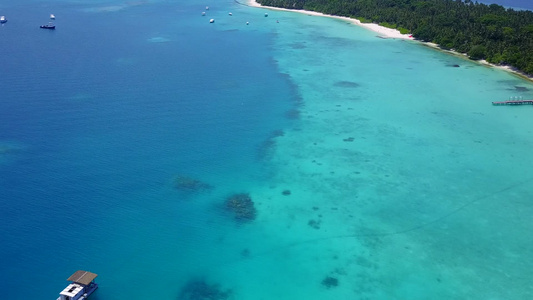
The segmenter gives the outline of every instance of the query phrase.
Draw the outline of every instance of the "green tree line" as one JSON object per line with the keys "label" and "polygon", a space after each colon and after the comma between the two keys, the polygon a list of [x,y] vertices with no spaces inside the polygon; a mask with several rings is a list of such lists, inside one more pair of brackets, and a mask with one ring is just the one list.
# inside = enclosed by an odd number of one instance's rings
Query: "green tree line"
{"label": "green tree line", "polygon": [[301,9],[335,15],[356,18],[364,22],[371,22],[399,30],[403,33],[411,33],[417,40],[436,43],[442,48],[468,54],[470,58],[475,60],[484,59],[493,64],[506,65],[512,66],[529,75],[533,75],[533,11],[508,9],[496,4],[487,5],[469,0],[318,0],[256,0],[262,5],[301,10]]}

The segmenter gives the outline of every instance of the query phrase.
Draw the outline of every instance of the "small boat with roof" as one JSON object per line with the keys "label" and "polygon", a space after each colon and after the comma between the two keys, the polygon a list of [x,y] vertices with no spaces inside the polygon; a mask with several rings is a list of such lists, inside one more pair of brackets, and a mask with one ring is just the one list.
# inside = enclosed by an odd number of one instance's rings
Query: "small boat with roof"
{"label": "small boat with roof", "polygon": [[86,300],[98,287],[94,280],[97,276],[97,274],[82,270],[78,270],[67,279],[67,280],[71,282],[62,292],[61,290],[60,297],[56,300]]}
{"label": "small boat with roof", "polygon": [[50,14],[50,18],[51,20],[55,20],[55,18],[56,18],[54,14]]}
{"label": "small boat with roof", "polygon": [[5,16],[0,16],[0,23],[2,23],[2,24],[7,22],[7,20]]}
{"label": "small boat with roof", "polygon": [[40,28],[43,29],[55,29],[55,25],[51,22],[49,22],[49,23],[45,25],[41,25]]}

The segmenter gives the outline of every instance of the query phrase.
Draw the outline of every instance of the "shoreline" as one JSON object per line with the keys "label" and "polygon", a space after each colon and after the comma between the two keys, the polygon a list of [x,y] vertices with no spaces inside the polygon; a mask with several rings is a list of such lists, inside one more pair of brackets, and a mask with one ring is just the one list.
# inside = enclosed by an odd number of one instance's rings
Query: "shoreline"
{"label": "shoreline", "polygon": [[343,20],[348,22],[357,26],[363,27],[380,34],[379,37],[384,38],[391,39],[395,39],[416,40],[409,34],[401,34],[398,30],[385,27],[379,25],[374,23],[363,23],[357,19],[346,17],[326,14],[318,12],[312,11],[291,9],[281,8],[269,6],[264,6],[254,0],[248,0],[247,3],[249,6],[263,8],[273,10],[293,12],[304,14],[312,16],[326,17]]}
{"label": "shoreline", "polygon": [[247,5],[251,7],[255,7],[273,10],[292,12],[310,15],[311,16],[328,17],[347,21],[352,24],[365,28],[374,32],[379,33],[379,38],[411,40],[434,49],[445,52],[449,54],[465,58],[484,66],[494,68],[508,72],[521,78],[533,82],[533,76],[524,73],[511,66],[505,65],[498,65],[490,63],[485,60],[474,61],[476,60],[470,60],[466,54],[451,50],[442,49],[437,44],[429,42],[425,42],[414,39],[411,34],[401,34],[398,30],[389,28],[373,23],[363,23],[356,19],[347,17],[331,15],[318,12],[303,10],[290,9],[267,6],[264,6],[254,0],[247,0]]}
{"label": "shoreline", "polygon": [[528,75],[513,67],[508,65],[498,65],[490,63],[485,60],[471,60],[465,53],[461,53],[453,50],[447,50],[442,48],[437,44],[429,42],[416,41],[423,45],[439,51],[465,59],[486,67],[498,69],[512,74],[528,81],[533,82],[533,76]]}

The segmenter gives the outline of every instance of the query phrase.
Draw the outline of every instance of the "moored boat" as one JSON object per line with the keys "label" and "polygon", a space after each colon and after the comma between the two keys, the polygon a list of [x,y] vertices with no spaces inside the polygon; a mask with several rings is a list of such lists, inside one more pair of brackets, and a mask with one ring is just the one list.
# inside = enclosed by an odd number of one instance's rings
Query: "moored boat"
{"label": "moored boat", "polygon": [[55,15],[54,14],[50,14],[50,19],[55,20]]}
{"label": "moored boat", "polygon": [[41,25],[40,28],[45,29],[55,29],[55,25],[50,22],[50,23],[45,25]]}
{"label": "moored boat", "polygon": [[97,274],[81,270],[77,270],[74,274],[70,276],[67,280],[71,282],[64,290],[60,292],[60,297],[56,300],[86,300],[98,287],[94,280],[97,276]]}
{"label": "moored boat", "polygon": [[6,17],[4,16],[0,16],[0,23],[6,23],[7,21]]}

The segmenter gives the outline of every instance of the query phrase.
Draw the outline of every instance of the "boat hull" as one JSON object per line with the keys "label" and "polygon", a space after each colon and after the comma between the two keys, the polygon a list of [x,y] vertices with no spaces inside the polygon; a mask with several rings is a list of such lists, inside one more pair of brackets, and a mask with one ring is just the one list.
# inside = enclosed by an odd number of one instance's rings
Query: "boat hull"
{"label": "boat hull", "polygon": [[[85,287],[83,293],[77,300],[87,300],[89,296],[95,292],[99,285],[93,282],[90,285]],[[55,300],[61,300],[61,297],[59,297]]]}

